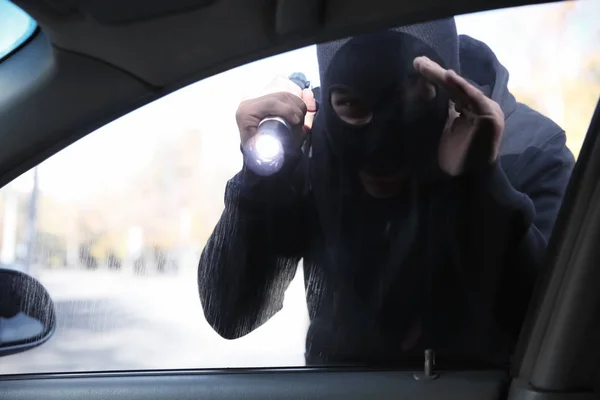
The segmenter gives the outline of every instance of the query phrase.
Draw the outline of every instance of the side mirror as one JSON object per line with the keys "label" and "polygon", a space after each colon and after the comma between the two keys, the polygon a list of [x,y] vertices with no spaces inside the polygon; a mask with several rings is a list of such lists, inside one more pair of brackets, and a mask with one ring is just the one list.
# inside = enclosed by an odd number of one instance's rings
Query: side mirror
{"label": "side mirror", "polygon": [[26,274],[15,270],[0,268],[0,356],[26,351],[42,344],[50,338],[54,332],[56,324],[55,308],[49,294],[40,282]]}

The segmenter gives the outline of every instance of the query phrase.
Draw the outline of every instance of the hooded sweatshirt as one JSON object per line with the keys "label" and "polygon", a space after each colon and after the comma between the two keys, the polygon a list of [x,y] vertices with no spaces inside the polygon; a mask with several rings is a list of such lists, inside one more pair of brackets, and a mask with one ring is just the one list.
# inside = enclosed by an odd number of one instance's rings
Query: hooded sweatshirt
{"label": "hooded sweatshirt", "polygon": [[[299,260],[303,259],[307,301],[311,321],[305,345],[308,364],[333,363],[378,364],[418,360],[425,348],[437,350],[438,362],[468,360],[498,364],[507,363],[522,323],[534,282],[542,267],[542,259],[574,162],[561,127],[516,100],[507,89],[508,73],[485,44],[467,36],[457,36],[453,19],[397,28],[390,32],[318,45],[323,98],[313,129],[311,157],[290,156],[280,174],[260,178],[245,168],[228,183],[225,195],[225,210],[200,259],[198,277],[200,296],[206,319],[221,336],[231,339],[241,337],[264,323],[282,307],[285,290],[295,273]],[[505,115],[505,128],[498,163],[452,178],[439,175],[428,161],[437,150],[436,129],[424,139],[376,137],[392,123],[392,128],[412,126],[414,111],[399,120],[383,101],[375,116],[384,124],[368,133],[348,134],[333,116],[328,99],[330,88],[345,85],[378,99],[385,97],[386,78],[405,79],[396,73],[402,67],[384,68],[392,63],[403,63],[403,58],[390,55],[383,60],[371,43],[384,43],[394,52],[396,44],[412,58],[420,52],[457,71],[500,105]],[[403,199],[392,204],[375,201],[364,194],[356,181],[357,160],[406,159],[391,150],[412,146],[423,151],[423,164],[414,170],[432,172],[417,178],[429,184],[409,186]],[[372,67],[377,75],[380,69],[387,71],[378,82],[363,82],[350,72]],[[436,106],[432,106],[430,119],[421,121],[435,127]],[[366,52],[353,60],[353,51]]]}

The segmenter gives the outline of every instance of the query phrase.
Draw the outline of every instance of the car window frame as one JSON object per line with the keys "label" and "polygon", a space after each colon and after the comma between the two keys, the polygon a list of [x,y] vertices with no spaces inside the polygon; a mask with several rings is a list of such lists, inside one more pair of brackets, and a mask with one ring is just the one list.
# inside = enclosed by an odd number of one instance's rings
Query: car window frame
{"label": "car window frame", "polygon": [[16,48],[11,51],[8,56],[7,56],[1,60],[0,61],[0,62],[5,60],[5,59],[11,55],[23,46],[27,44],[28,41],[32,40],[32,39],[35,35],[39,29],[39,25],[38,27],[36,23],[36,28],[34,33],[30,35],[27,39]]}

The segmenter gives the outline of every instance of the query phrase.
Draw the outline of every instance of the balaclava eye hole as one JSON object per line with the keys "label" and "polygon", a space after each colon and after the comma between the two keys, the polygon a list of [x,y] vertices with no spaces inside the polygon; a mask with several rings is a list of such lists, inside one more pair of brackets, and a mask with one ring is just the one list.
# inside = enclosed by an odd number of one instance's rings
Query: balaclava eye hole
{"label": "balaclava eye hole", "polygon": [[[363,127],[372,121],[374,113],[374,105],[370,104],[358,94],[346,87],[342,86],[335,86],[330,88],[330,92],[329,100],[331,108],[340,120],[352,126]],[[392,94],[390,98],[384,100],[400,104],[415,104],[417,108],[426,106],[434,100],[438,93],[438,89],[422,77],[414,76],[402,84],[395,93]],[[410,118],[411,114],[414,110],[406,109],[406,119]]]}
{"label": "balaclava eye hole", "polygon": [[329,102],[333,111],[340,120],[352,126],[361,127],[365,126],[371,122],[373,117],[373,107],[365,102],[358,94],[344,87],[333,87],[330,91]]}

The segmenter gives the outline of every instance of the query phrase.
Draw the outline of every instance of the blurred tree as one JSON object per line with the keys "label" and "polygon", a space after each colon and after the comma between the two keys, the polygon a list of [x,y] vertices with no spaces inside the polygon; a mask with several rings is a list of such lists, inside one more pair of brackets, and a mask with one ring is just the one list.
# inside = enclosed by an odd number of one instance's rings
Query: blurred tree
{"label": "blurred tree", "polygon": [[570,43],[565,32],[575,31],[581,23],[581,18],[589,18],[589,14],[580,11],[593,8],[597,5],[589,1],[574,2],[573,1],[556,4],[551,8],[547,8],[545,13],[535,23],[540,32],[543,32],[542,40],[530,40],[530,48],[531,80],[528,84],[510,89],[517,99],[556,121],[567,132],[567,144],[576,156],[578,155],[600,92],[600,64],[598,60],[598,44],[600,40],[600,27],[596,24],[591,24],[591,36],[599,37],[597,41],[590,40],[591,46],[585,47],[582,43],[584,53],[581,60],[573,60],[567,65],[574,65],[577,70],[563,71],[563,63],[555,61],[561,56],[558,52],[562,49],[567,49]]}
{"label": "blurred tree", "polygon": [[567,132],[569,146],[574,153],[578,154],[586,135],[594,111],[597,103],[600,97],[600,51],[598,51],[587,55],[585,62],[582,63],[582,70],[577,74],[575,78],[569,79],[563,87],[563,93],[567,110],[565,117],[565,122],[564,127]]}

